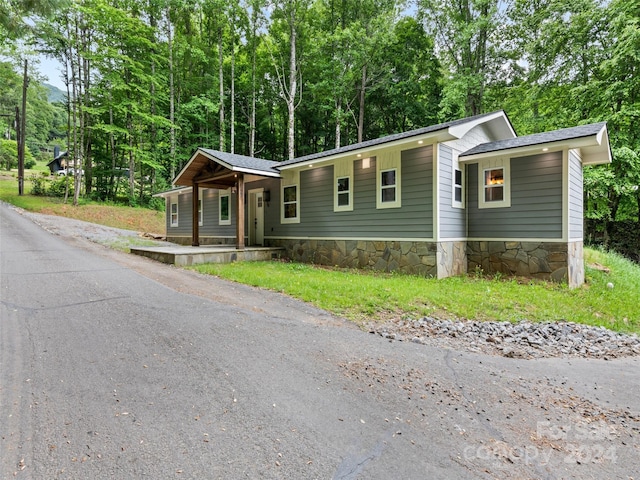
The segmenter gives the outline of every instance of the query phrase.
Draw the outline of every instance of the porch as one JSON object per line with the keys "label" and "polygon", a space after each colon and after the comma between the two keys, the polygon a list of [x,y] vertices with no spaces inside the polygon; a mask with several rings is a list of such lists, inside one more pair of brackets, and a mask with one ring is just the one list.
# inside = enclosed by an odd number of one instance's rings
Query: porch
{"label": "porch", "polygon": [[130,253],[146,257],[164,263],[180,266],[187,266],[205,263],[232,263],[238,261],[267,261],[284,257],[285,249],[280,247],[248,247],[239,249],[234,246],[226,245],[195,246],[168,245],[164,246],[130,247]]}

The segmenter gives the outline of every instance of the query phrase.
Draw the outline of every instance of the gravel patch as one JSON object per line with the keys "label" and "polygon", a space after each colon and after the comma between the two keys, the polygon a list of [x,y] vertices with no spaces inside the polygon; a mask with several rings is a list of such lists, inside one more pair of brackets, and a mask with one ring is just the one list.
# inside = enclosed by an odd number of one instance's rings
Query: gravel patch
{"label": "gravel patch", "polygon": [[533,358],[574,356],[605,359],[640,355],[640,339],[636,334],[630,335],[614,332],[603,327],[596,327],[567,322],[547,322],[535,323],[524,321],[518,323],[486,321],[440,320],[429,317],[425,317],[418,320],[409,321],[401,320],[379,324],[370,323],[366,325],[370,333],[379,335],[391,341],[402,341],[428,345],[447,346],[514,358]]}

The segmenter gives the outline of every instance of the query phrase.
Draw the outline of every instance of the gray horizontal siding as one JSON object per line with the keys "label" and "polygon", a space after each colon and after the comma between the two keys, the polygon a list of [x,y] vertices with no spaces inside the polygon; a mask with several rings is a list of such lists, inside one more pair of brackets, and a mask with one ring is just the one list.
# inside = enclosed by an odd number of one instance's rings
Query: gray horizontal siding
{"label": "gray horizontal siding", "polygon": [[439,236],[441,239],[462,238],[466,237],[466,213],[464,209],[452,207],[453,197],[453,158],[452,149],[445,145],[440,145],[439,156],[438,160],[439,164],[438,174],[439,178]]}
{"label": "gray horizontal siding", "polygon": [[478,209],[478,164],[467,165],[468,207],[469,238],[547,238],[562,239],[562,152],[552,153],[511,159],[510,170],[511,192],[511,207]]}
{"label": "gray horizontal siding", "polygon": [[[200,194],[203,201],[203,225],[199,227],[199,232],[200,236],[210,236],[221,237],[236,236],[235,220],[237,215],[236,200],[237,196],[233,193],[230,197],[231,207],[231,225],[219,225],[219,198],[218,191],[214,189],[206,189]],[[167,227],[167,235],[172,236],[191,236],[192,232],[192,192],[178,195],[178,227],[170,227],[170,202],[167,203],[167,213],[166,217]]]}
{"label": "gray horizontal siding", "polygon": [[[354,162],[353,211],[334,212],[333,166],[302,170],[300,176],[300,224],[280,224],[278,211],[278,224],[273,224],[274,217],[269,218],[270,231],[265,231],[265,236],[282,237],[398,238],[431,238],[433,229],[432,170],[432,145],[402,152],[401,183],[402,208],[376,209],[376,167],[375,158],[371,159],[369,168],[363,169],[361,160]],[[278,188],[277,202],[280,206],[280,192]]]}
{"label": "gray horizontal siding", "polygon": [[[261,180],[253,182],[249,182],[245,184],[245,190],[248,196],[248,190],[263,188],[265,192],[269,191],[270,201],[263,201],[264,223],[264,235],[268,237],[280,222],[280,211],[279,207],[280,189],[280,180],[273,178],[266,178]],[[249,205],[245,206],[245,232],[249,232],[249,222],[254,221],[249,216]]]}
{"label": "gray horizontal siding", "polygon": [[583,234],[583,173],[581,161],[574,152],[569,152],[569,235],[571,239],[583,239]]}

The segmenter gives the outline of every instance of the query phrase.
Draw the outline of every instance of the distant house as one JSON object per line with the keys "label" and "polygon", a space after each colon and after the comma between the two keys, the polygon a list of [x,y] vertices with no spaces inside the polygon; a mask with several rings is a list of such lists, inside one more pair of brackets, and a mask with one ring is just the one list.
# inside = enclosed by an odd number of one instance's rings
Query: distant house
{"label": "distant house", "polygon": [[379,269],[442,278],[476,270],[563,281],[574,287],[584,283],[583,248],[583,165],[610,163],[611,155],[605,122],[518,137],[505,113],[498,111],[376,139],[282,162],[259,159],[199,148],[173,182],[175,189],[158,195],[166,198],[166,228],[168,241],[194,245],[229,244],[242,248],[255,245],[284,247],[289,259],[317,264]]}
{"label": "distant house", "polygon": [[54,149],[53,160],[48,163],[47,165],[50,170],[50,174],[55,174],[59,171],[65,170],[67,166],[68,152],[66,151],[61,152],[59,147],[55,145]]}

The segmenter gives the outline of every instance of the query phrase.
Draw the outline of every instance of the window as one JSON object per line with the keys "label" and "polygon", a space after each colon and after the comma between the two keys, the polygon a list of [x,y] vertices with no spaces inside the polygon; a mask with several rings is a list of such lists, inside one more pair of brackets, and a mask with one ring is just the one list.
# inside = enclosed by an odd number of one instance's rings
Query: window
{"label": "window", "polygon": [[178,226],[178,206],[177,199],[173,200],[172,198],[170,208],[170,224],[173,228]]}
{"label": "window", "polygon": [[282,174],[281,201],[281,223],[300,223],[300,217],[299,202],[300,200],[300,191],[299,187],[300,183],[300,171],[298,170],[293,171],[289,170],[284,170]]}
{"label": "window", "polygon": [[350,177],[341,177],[337,179],[337,207],[344,207],[350,205]]}
{"label": "window", "polygon": [[284,187],[283,192],[283,214],[285,219],[294,219],[298,217],[298,213],[297,208],[298,204],[297,197],[297,185],[293,185]]}
{"label": "window", "polygon": [[484,161],[479,164],[479,170],[478,185],[479,197],[478,202],[479,208],[497,208],[510,207],[510,166],[509,159],[492,159]]}
{"label": "window", "polygon": [[198,207],[198,220],[199,226],[202,226],[203,224],[203,203],[202,198],[199,198]]}
{"label": "window", "polygon": [[381,153],[376,157],[377,185],[377,193],[376,206],[378,209],[389,208],[397,208],[401,207],[401,155],[399,151],[387,151]]}
{"label": "window", "polygon": [[458,203],[462,203],[462,171],[458,169],[454,169],[454,202]]}
{"label": "window", "polygon": [[353,211],[353,169],[354,162],[351,158],[346,160],[338,160],[334,165],[334,211]]}
{"label": "window", "polygon": [[503,201],[504,197],[504,168],[498,168],[496,169],[484,170],[484,194],[485,202]]}
{"label": "window", "polygon": [[461,209],[465,209],[464,180],[464,167],[459,163],[457,151],[452,151],[452,207]]}
{"label": "window", "polygon": [[219,225],[231,225],[230,206],[230,189],[225,190],[219,190]]}
{"label": "window", "polygon": [[385,170],[381,172],[380,201],[383,203],[396,202],[396,184],[397,172],[394,168],[390,170]]}

